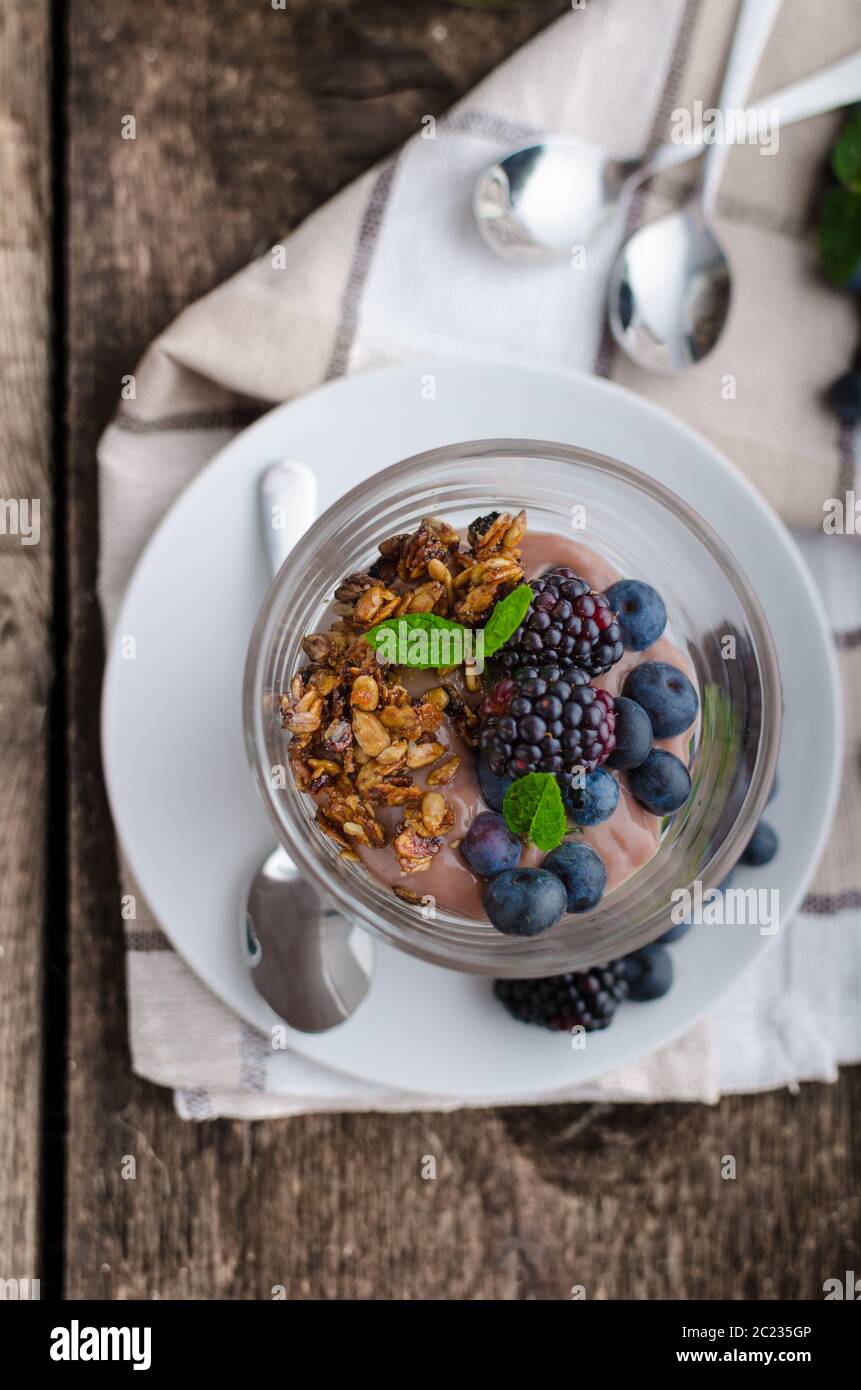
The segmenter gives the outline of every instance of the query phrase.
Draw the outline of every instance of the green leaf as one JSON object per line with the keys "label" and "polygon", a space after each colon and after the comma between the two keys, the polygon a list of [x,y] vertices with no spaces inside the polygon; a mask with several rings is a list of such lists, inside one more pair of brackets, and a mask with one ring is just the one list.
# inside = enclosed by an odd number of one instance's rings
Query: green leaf
{"label": "green leaf", "polygon": [[484,652],[486,656],[493,656],[513,634],[521,624],[534,598],[534,592],[528,584],[521,584],[507,596],[496,604],[484,629]]}
{"label": "green leaf", "polygon": [[365,636],[372,646],[388,663],[419,669],[428,669],[457,665],[470,658],[475,648],[475,634],[464,626],[432,613],[421,613],[387,619],[368,631]]}
{"label": "green leaf", "polygon": [[858,107],[850,117],[841,132],[833,148],[831,162],[835,175],[845,187],[855,192],[861,192],[861,107]]}
{"label": "green leaf", "polygon": [[503,815],[507,825],[516,834],[527,836],[537,848],[546,852],[551,850],[564,840],[567,822],[561,792],[555,776],[549,773],[529,773],[513,782],[503,799]]}
{"label": "green leaf", "polygon": [[818,248],[821,262],[826,275],[837,285],[842,285],[849,281],[855,272],[861,259],[861,193],[852,192],[849,188],[842,187],[831,190],[824,202],[821,211],[818,232]]}

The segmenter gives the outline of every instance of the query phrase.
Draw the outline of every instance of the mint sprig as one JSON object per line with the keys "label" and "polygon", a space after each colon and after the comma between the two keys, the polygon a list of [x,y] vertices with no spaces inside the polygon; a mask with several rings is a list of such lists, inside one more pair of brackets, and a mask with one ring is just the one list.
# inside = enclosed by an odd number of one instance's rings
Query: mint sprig
{"label": "mint sprig", "polygon": [[833,148],[831,160],[833,172],[842,184],[855,192],[861,192],[861,106],[850,117],[844,126]]}
{"label": "mint sprig", "polygon": [[521,624],[534,598],[534,590],[526,583],[519,585],[508,595],[496,604],[484,629],[484,651],[486,656],[493,656],[515,632]]}
{"label": "mint sprig", "polygon": [[837,286],[845,285],[852,277],[861,259],[861,195],[848,188],[841,187],[830,190],[821,208],[818,232],[818,248],[821,262],[827,276]]}
{"label": "mint sprig", "polygon": [[415,669],[431,669],[459,664],[465,660],[476,660],[480,668],[485,656],[493,656],[519,627],[534,597],[533,591],[528,584],[521,584],[496,604],[485,627],[476,630],[432,613],[408,614],[383,620],[364,635],[385,661]]}
{"label": "mint sprig", "polygon": [[842,286],[851,281],[861,261],[861,108],[857,108],[845,125],[833,148],[830,165],[841,186],[830,189],[822,204],[817,235],[819,256],[824,272],[835,285]]}
{"label": "mint sprig", "polygon": [[527,837],[539,849],[546,852],[555,848],[564,838],[567,826],[566,816],[560,788],[554,774],[535,772],[516,779],[509,788],[503,800],[503,816],[509,828],[516,834]]}
{"label": "mint sprig", "polygon": [[365,633],[365,638],[386,661],[416,669],[429,669],[460,664],[476,635],[463,625],[432,613],[420,613],[387,619]]}

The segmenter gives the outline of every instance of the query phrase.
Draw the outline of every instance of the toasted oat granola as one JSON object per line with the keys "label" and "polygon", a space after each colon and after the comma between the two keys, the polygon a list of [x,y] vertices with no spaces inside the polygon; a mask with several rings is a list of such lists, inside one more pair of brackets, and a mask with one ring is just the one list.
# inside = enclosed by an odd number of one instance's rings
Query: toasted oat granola
{"label": "toasted oat granola", "polygon": [[[401,682],[399,668],[383,664],[364,634],[383,620],[412,613],[432,613],[474,628],[486,619],[495,604],[523,580],[519,545],[526,528],[526,514],[516,514],[491,512],[470,524],[465,545],[457,531],[440,519],[424,518],[415,532],[392,537],[379,545],[380,556],[367,571],[346,576],[334,592],[336,619],[328,631],[307,635],[301,644],[308,663],[296,673],[281,703],[282,725],[291,734],[288,757],[298,788],[317,797],[317,825],[339,846],[342,856],[356,862],[358,847],[381,848],[390,834],[377,815],[379,807],[402,807],[402,817],[391,834],[391,846],[403,874],[426,871],[455,823],[443,790],[459,771],[460,759],[436,736],[446,720],[470,747],[476,744],[479,718],[469,702],[481,685],[474,670],[457,668],[441,673],[437,687],[413,697]],[[429,767],[425,789],[417,785],[412,773]]]}

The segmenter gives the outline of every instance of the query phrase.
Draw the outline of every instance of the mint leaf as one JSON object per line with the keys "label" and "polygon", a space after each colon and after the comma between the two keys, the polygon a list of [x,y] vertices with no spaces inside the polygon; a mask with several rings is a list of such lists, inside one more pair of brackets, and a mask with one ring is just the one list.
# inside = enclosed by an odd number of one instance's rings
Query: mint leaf
{"label": "mint leaf", "polygon": [[364,634],[383,660],[389,663],[420,669],[455,666],[467,662],[475,662],[478,670],[482,669],[484,657],[499,650],[520,625],[534,597],[533,590],[524,583],[495,605],[485,628],[476,630],[432,613],[410,614],[385,620]]}
{"label": "mint leaf", "polygon": [[377,652],[380,659],[390,664],[420,669],[454,666],[471,659],[475,651],[475,633],[462,625],[431,613],[421,613],[387,619],[365,633],[365,637]]}
{"label": "mint leaf", "polygon": [[858,108],[850,117],[840,134],[833,148],[831,162],[835,175],[844,186],[855,192],[861,192],[861,108]]}
{"label": "mint leaf", "polygon": [[821,263],[828,278],[837,285],[843,285],[851,279],[861,259],[861,195],[845,187],[830,190],[822,206],[818,231],[818,247]]}
{"label": "mint leaf", "polygon": [[506,793],[503,802],[503,815],[507,825],[514,833],[527,836],[537,848],[546,852],[551,850],[561,843],[566,833],[566,816],[560,788],[554,775],[550,773],[529,773],[514,781]]}
{"label": "mint leaf", "polygon": [[521,624],[534,598],[534,592],[528,584],[521,584],[507,596],[496,604],[484,629],[484,651],[486,656],[493,656],[514,633]]}

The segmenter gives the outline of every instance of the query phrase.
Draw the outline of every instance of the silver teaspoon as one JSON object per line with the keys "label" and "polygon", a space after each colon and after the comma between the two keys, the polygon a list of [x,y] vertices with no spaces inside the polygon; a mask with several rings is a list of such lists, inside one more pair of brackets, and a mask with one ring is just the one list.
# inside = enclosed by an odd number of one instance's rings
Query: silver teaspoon
{"label": "silver teaspoon", "polygon": [[[654,371],[673,373],[704,358],[714,347],[724,329],[730,306],[731,284],[729,264],[711,226],[717,191],[730,147],[727,143],[711,144],[703,160],[697,191],[687,204],[640,229],[624,244],[611,271],[608,302],[610,326],[618,343],[637,365]],[[743,104],[781,0],[742,0],[719,103],[720,109],[726,112]]]}
{"label": "silver teaspoon", "polygon": [[[346,1020],[364,999],[370,986],[373,962],[372,939],[326,903],[301,874],[284,849],[279,846],[261,864],[248,887],[240,928],[241,944],[254,986],[273,1010],[291,1027],[304,1032],[323,1032]],[[261,515],[273,574],[277,574],[292,547],[317,516],[317,479],[305,464],[287,460],[268,469],[261,478],[259,488]]]}
{"label": "silver teaspoon", "polygon": [[[599,146],[572,136],[552,135],[514,151],[481,172],[474,188],[473,209],[478,229],[488,245],[503,259],[524,264],[550,262],[569,258],[574,247],[587,247],[613,224],[622,220],[635,189],[652,176],[700,157],[708,146],[701,141],[666,144],[647,157],[624,158],[610,155]],[[777,130],[861,100],[861,50],[758,100],[749,117],[753,123],[757,112],[774,113]],[[749,126],[741,120],[728,126],[725,136],[733,143]]]}

